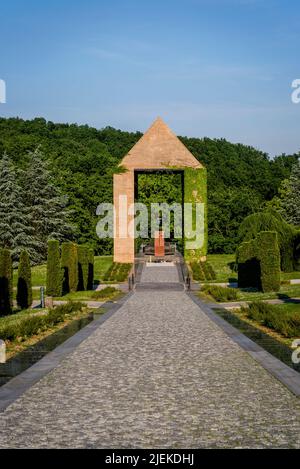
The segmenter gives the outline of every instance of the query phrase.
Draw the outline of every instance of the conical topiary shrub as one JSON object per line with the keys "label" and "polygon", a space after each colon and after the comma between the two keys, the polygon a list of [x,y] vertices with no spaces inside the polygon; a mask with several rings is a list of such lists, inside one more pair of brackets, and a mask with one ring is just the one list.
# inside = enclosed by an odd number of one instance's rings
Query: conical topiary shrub
{"label": "conical topiary shrub", "polygon": [[88,284],[89,264],[89,251],[88,247],[84,246],[78,246],[78,291],[84,291],[88,289]]}
{"label": "conical topiary shrub", "polygon": [[18,306],[22,309],[26,309],[32,306],[32,290],[31,271],[30,260],[29,255],[27,251],[22,251],[20,257],[18,271],[17,296],[17,302]]}
{"label": "conical topiary shrub", "polygon": [[9,250],[0,248],[0,316],[8,315],[12,313],[13,303],[13,271],[11,254]]}
{"label": "conical topiary shrub", "polygon": [[78,285],[78,260],[77,245],[71,242],[66,242],[62,244],[61,260],[61,264],[63,277],[63,288],[62,286],[63,293],[76,292]]}
{"label": "conical topiary shrub", "polygon": [[48,243],[47,269],[46,292],[48,296],[61,296],[62,292],[62,276],[60,256],[60,250],[59,241],[55,240],[49,240]]}

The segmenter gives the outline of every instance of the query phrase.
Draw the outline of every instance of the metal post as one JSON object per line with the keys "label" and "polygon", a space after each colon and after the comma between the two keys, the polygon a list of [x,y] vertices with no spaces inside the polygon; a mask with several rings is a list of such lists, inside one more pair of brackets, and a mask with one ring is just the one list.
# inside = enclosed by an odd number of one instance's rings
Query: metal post
{"label": "metal post", "polygon": [[45,308],[45,287],[41,287],[40,290],[40,300],[41,308]]}

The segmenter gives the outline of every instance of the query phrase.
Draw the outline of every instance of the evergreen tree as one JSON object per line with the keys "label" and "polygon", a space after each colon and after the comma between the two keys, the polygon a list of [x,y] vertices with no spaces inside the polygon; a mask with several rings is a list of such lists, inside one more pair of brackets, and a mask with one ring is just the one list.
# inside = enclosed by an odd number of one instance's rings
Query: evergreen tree
{"label": "evergreen tree", "polygon": [[24,198],[24,202],[30,210],[30,223],[33,229],[34,236],[39,244],[39,249],[35,252],[34,263],[40,263],[46,258],[47,252],[47,243],[48,239],[55,239],[62,241],[71,236],[73,231],[73,227],[69,221],[70,212],[66,210],[67,198],[61,195],[53,180],[53,177],[49,169],[48,163],[42,159],[42,155],[38,148],[33,152],[29,153],[29,164],[26,171],[23,174],[23,185],[25,193]]}
{"label": "evergreen tree", "polygon": [[290,178],[286,180],[282,183],[281,194],[281,212],[287,222],[292,224],[300,228],[300,159],[293,167],[291,173]]}
{"label": "evergreen tree", "polygon": [[30,223],[30,217],[28,210],[24,204],[24,196],[23,191],[18,184],[16,170],[10,158],[5,154],[0,161],[0,192],[1,196],[0,201],[0,247],[11,250],[14,266],[16,266],[22,250],[27,249],[30,255],[34,255],[38,245],[33,236],[33,230]]}
{"label": "evergreen tree", "polygon": [[29,308],[32,304],[32,287],[31,274],[30,259],[27,251],[22,251],[20,257],[19,265],[18,270],[17,296],[17,304],[21,309],[25,309]]}

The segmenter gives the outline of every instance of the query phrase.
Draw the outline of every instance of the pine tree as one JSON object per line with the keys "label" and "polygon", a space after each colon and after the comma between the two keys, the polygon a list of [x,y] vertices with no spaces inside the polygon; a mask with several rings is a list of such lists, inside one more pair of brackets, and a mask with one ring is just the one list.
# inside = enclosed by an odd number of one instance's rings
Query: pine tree
{"label": "pine tree", "polygon": [[37,243],[33,236],[33,230],[31,226],[29,213],[27,208],[24,204],[24,194],[22,188],[18,185],[17,178],[17,174],[14,165],[6,153],[0,161],[0,247],[10,249],[15,267],[16,266],[21,252],[25,249],[29,252],[30,256],[34,254],[37,247]]}
{"label": "pine tree", "polygon": [[55,239],[63,241],[71,237],[74,229],[69,221],[70,212],[66,208],[67,201],[66,197],[62,196],[53,181],[53,177],[49,169],[48,163],[42,159],[42,155],[38,148],[33,152],[29,153],[29,164],[26,171],[23,174],[23,185],[25,192],[24,201],[27,207],[30,207],[30,223],[33,229],[35,238],[39,244],[39,248],[36,252],[33,260],[35,264],[42,262],[46,258],[47,252],[47,243],[48,239]]}
{"label": "pine tree", "polygon": [[62,292],[62,275],[60,257],[60,249],[58,240],[49,240],[48,243],[47,269],[46,291],[47,295],[52,296],[61,296]]}
{"label": "pine tree", "polygon": [[13,303],[13,274],[11,252],[7,249],[0,249],[0,316],[8,315],[12,313]]}
{"label": "pine tree", "polygon": [[300,228],[300,159],[293,167],[291,173],[290,178],[284,181],[282,185],[281,192],[281,212],[287,222],[292,224]]}
{"label": "pine tree", "polygon": [[20,257],[18,271],[17,296],[17,302],[18,306],[22,309],[28,309],[32,304],[32,287],[31,272],[30,259],[27,251],[22,251]]}

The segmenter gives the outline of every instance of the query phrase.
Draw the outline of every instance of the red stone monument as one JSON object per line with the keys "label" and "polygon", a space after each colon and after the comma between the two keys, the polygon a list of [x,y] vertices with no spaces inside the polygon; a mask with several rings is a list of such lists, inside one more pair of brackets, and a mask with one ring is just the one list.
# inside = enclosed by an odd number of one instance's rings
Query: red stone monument
{"label": "red stone monument", "polygon": [[159,231],[155,232],[154,248],[155,253],[155,257],[161,257],[165,255],[165,247],[164,232],[162,231]]}

